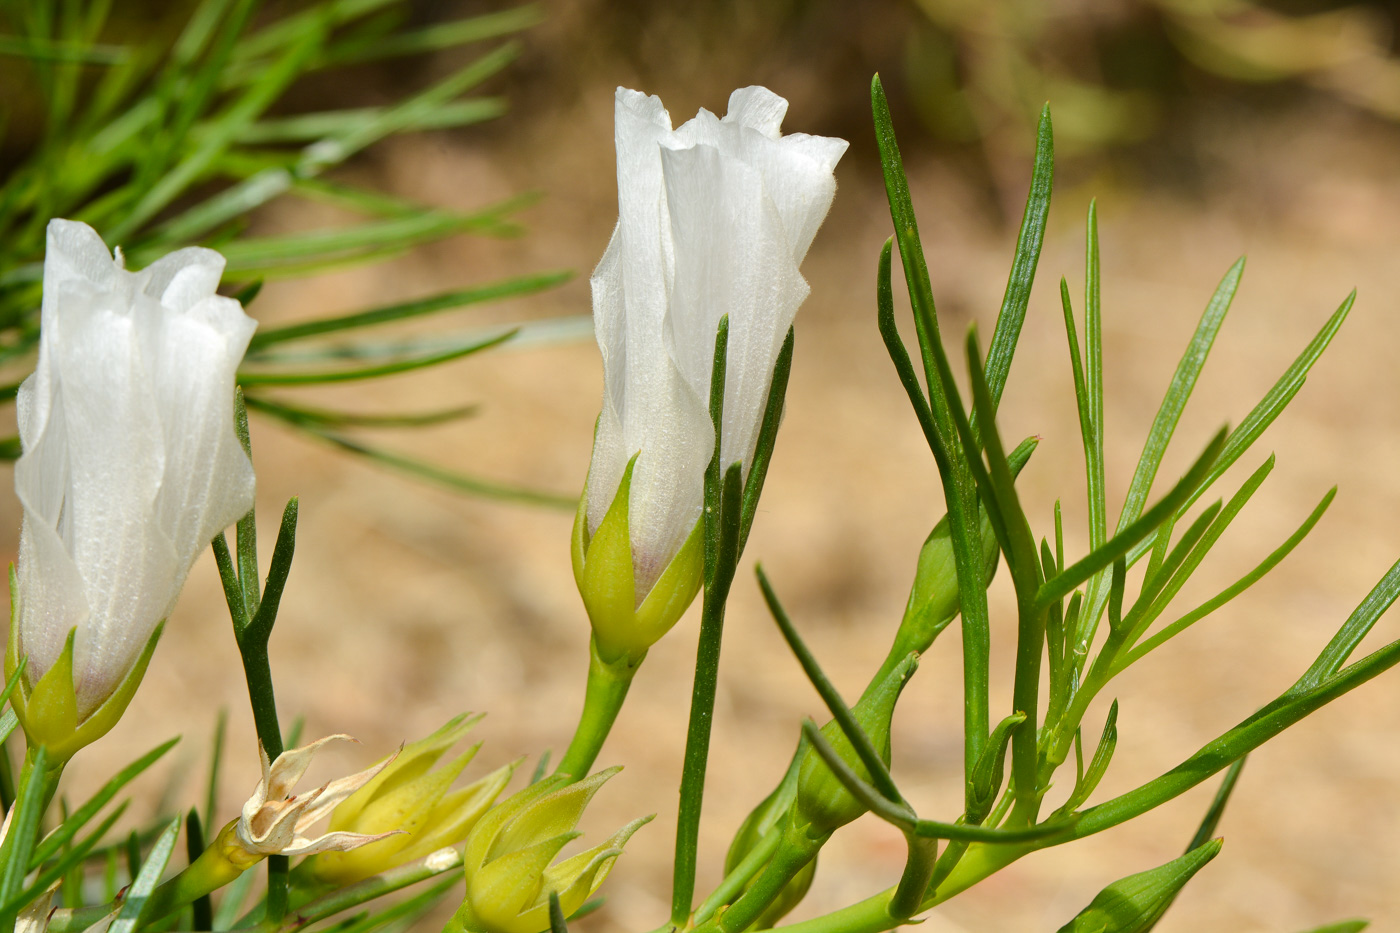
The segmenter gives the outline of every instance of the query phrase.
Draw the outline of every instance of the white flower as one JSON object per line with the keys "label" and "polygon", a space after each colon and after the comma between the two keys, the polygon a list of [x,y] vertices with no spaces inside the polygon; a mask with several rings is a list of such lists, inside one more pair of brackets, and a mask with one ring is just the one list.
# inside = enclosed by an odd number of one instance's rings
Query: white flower
{"label": "white flower", "polygon": [[720,464],[751,463],[775,362],[796,311],[810,291],[798,268],[835,195],[834,166],[848,145],[843,139],[779,133],[788,102],[762,87],[735,90],[722,120],[705,110],[675,130],[659,98],[619,88],[615,100],[620,222],[592,279],[595,327],[604,365],[604,394],[586,492],[587,532],[593,535],[607,512],[629,461],[638,454],[630,485],[629,527],[635,576],[635,599],[639,606],[693,530],[701,513],[704,471],[716,444],[707,408],[717,325],[722,315],[730,317]]}
{"label": "white flower", "polygon": [[214,535],[252,508],[255,475],[233,428],[234,373],[256,325],[235,300],[214,294],[225,264],[220,254],[204,248],[182,248],[136,273],[126,271],[90,226],[56,219],[48,227],[37,369],[18,390],[18,417],[23,453],[15,467],[16,489],[24,511],[19,557],[18,653],[28,655],[26,679],[32,685],[58,660],[70,630],[75,630],[72,679],[80,723],[117,689],[173,606],[192,564]]}

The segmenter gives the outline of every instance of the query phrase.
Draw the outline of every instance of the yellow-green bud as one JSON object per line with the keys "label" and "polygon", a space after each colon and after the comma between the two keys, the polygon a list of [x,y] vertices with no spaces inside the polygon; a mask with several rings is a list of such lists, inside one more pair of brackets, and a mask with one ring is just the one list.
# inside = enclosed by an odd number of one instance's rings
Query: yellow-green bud
{"label": "yellow-green bud", "polygon": [[[143,677],[163,628],[163,622],[157,626],[138,659],[112,694],[87,716],[80,718],[73,676],[73,653],[76,630],[70,630],[63,649],[55,663],[32,685],[26,675],[21,675],[9,701],[31,746],[46,747],[50,768],[61,767],[80,749],[102,737],[116,724],[127,707]],[[16,601],[12,606],[11,630],[4,663],[6,681],[19,669],[18,611]],[[11,566],[11,591],[15,593],[14,570]]]}
{"label": "yellow-green bud", "polygon": [[637,592],[636,557],[632,546],[629,515],[633,458],[605,515],[592,535],[588,535],[587,491],[581,496],[572,536],[572,559],[575,578],[592,626],[600,660],[613,664],[625,658],[635,662],[678,621],[699,591],[703,575],[702,521],[698,521],[678,551],[672,556],[648,592]]}
{"label": "yellow-green bud", "polygon": [[[823,838],[864,813],[867,808],[850,793],[814,749],[808,749],[799,773],[797,798],[794,811],[797,827],[805,827],[806,835],[813,839]],[[891,759],[890,724],[897,699],[917,665],[917,656],[911,654],[881,679],[874,683],[852,709],[855,720],[869,738],[885,764]],[[853,771],[868,783],[871,777],[838,723],[834,719],[822,728],[821,734]]]}
{"label": "yellow-green bud", "polygon": [[363,787],[339,804],[331,815],[330,831],[368,834],[395,833],[372,844],[347,851],[329,851],[313,857],[310,871],[319,880],[342,887],[463,841],[509,781],[518,762],[508,764],[467,786],[451,791],[451,785],[481,747],[474,745],[442,766],[434,768],[441,757],[467,734],[483,715],[460,714],[429,736],[405,747]]}
{"label": "yellow-green bud", "polygon": [[444,933],[538,933],[549,928],[549,894],[557,893],[565,917],[578,910],[604,880],[627,840],[650,816],[630,822],[602,844],[551,866],[550,862],[566,844],[580,835],[574,828],[595,791],[621,768],[611,768],[571,785],[566,775],[553,775],[521,791],[489,810],[478,822],[466,839],[464,858],[466,896]]}

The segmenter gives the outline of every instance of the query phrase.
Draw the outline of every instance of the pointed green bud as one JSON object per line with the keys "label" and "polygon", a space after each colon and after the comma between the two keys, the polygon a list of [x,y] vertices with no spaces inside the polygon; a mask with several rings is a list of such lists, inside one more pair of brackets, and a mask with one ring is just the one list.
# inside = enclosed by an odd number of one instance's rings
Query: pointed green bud
{"label": "pointed green bud", "polygon": [[[87,716],[80,717],[73,675],[73,654],[76,629],[70,630],[60,655],[36,682],[30,684],[27,674],[21,676],[9,701],[31,746],[46,747],[51,768],[61,767],[79,750],[100,738],[114,727],[129,704],[144,675],[163,628],[163,622],[158,624],[138,659],[112,694]],[[12,611],[11,630],[4,663],[6,680],[19,668],[18,610],[16,606]],[[11,566],[11,591],[15,594],[14,570]]]}
{"label": "pointed green bud", "polygon": [[1189,851],[1182,856],[1162,866],[1121,879],[1102,890],[1085,910],[1060,929],[1057,933],[1144,933],[1154,926],[1186,883],[1220,851],[1222,839],[1214,839]]}
{"label": "pointed green bud", "polygon": [[639,594],[636,582],[637,555],[633,551],[629,521],[632,473],[636,457],[628,465],[607,513],[592,535],[588,535],[587,490],[581,498],[572,534],[572,560],[575,578],[591,623],[600,659],[611,664],[626,659],[634,663],[679,620],[699,591],[703,575],[702,522],[698,521],[678,551],[667,557],[665,566],[648,591]]}
{"label": "pointed green bud", "polygon": [[549,928],[549,899],[552,892],[558,895],[565,917],[577,911],[604,880],[629,837],[652,817],[641,818],[623,827],[603,843],[551,866],[560,849],[580,835],[575,828],[593,794],[621,768],[612,768],[572,784],[566,775],[553,775],[521,791],[487,811],[467,836],[464,854],[466,898],[446,928],[449,933],[538,933]]}
{"label": "pointed green bud", "polygon": [[475,744],[447,763],[434,768],[447,751],[459,742],[484,716],[463,713],[427,737],[403,748],[364,786],[338,805],[331,815],[330,831],[373,835],[395,833],[372,844],[348,851],[331,851],[313,857],[310,868],[315,879],[342,887],[429,854],[441,848],[461,843],[504,788],[519,762],[513,762],[460,789],[450,791],[451,785],[481,747]]}
{"label": "pointed green bud", "polygon": [[[923,654],[960,611],[959,589],[949,520],[945,514],[934,527],[922,546],[917,563],[915,577],[896,639],[886,660],[886,668],[892,667],[911,652]],[[997,568],[999,549],[986,509],[979,504],[978,513],[985,584],[989,585]],[[1017,447],[1007,458],[1014,476],[1018,475],[1034,451],[1035,441],[1029,441]]]}
{"label": "pointed green bud", "polygon": [[[808,749],[799,773],[797,797],[794,810],[797,826],[808,826],[807,834],[814,839],[824,837],[863,814],[866,809],[846,788],[814,749]],[[873,683],[851,710],[857,723],[870,739],[885,765],[891,760],[890,723],[898,697],[917,666],[917,656],[911,654],[881,679]],[[834,719],[821,729],[822,735],[857,775],[869,783],[871,777],[838,723]]]}
{"label": "pointed green bud", "polygon": [[1018,711],[1002,720],[994,729],[974,766],[971,778],[972,793],[969,798],[966,821],[971,824],[980,824],[990,813],[1001,788],[1004,777],[1006,752],[1014,731],[1026,720],[1026,713]]}

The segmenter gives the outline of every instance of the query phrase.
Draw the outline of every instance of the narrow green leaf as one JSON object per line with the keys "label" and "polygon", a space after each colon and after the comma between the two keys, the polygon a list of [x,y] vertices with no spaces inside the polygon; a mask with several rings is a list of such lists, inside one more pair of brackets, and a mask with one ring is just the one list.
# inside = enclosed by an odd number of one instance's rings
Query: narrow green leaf
{"label": "narrow green leaf", "polygon": [[471,340],[443,351],[366,367],[313,371],[240,371],[237,378],[241,384],[250,386],[265,385],[312,385],[378,378],[433,366],[467,356],[501,344],[511,339],[518,332],[513,327],[487,337]]}
{"label": "narrow green leaf", "polygon": [[[1290,690],[1289,694],[1300,693],[1316,688],[1328,679],[1333,677],[1387,609],[1392,605],[1400,594],[1400,561],[1397,561],[1360,604],[1329,643],[1314,663]],[[1331,492],[1324,502],[1330,502]]]}
{"label": "narrow green leaf", "polygon": [[[128,803],[124,800],[99,825],[95,830],[77,844],[65,849],[57,860],[45,870],[38,873],[34,881],[0,910],[0,914],[17,913],[23,906],[36,900],[52,885],[76,869],[80,871],[85,861],[100,841],[125,812]],[[42,865],[42,860],[30,859],[36,870]]]}
{"label": "narrow green leaf", "polygon": [[1309,714],[1400,663],[1400,641],[1395,641],[1311,686],[1301,689],[1293,688],[1202,748],[1171,771],[1137,788],[1083,812],[1072,833],[1076,838],[1095,833],[1129,820],[1174,798],[1214,774],[1219,772]]}
{"label": "narrow green leaf", "polygon": [[[18,791],[18,798],[10,815],[10,825],[3,849],[8,857],[0,868],[0,903],[9,904],[21,889],[35,844],[46,803],[45,792],[49,780],[46,749],[41,745],[29,752],[22,785]],[[13,924],[13,914],[6,914],[5,919]]]}
{"label": "narrow green leaf", "polygon": [[299,511],[299,499],[293,496],[285,506],[262,597],[256,611],[245,632],[246,636],[264,644],[272,632],[280,605],[280,601],[290,570],[295,551],[296,528]]}
{"label": "narrow green leaf", "polygon": [[869,774],[879,793],[891,802],[907,807],[878,751],[834,686],[821,669],[815,657],[803,642],[777,596],[761,566],[757,564],[755,572],[766,603],[785,640],[846,737]]}
{"label": "narrow green leaf", "polygon": [[372,446],[327,431],[309,430],[311,434],[376,463],[455,491],[508,501],[513,501],[565,510],[571,513],[577,509],[578,498],[485,480],[414,459],[405,455]]}
{"label": "narrow green leaf", "polygon": [[242,590],[225,535],[222,531],[211,543],[227,603],[236,633],[247,626],[248,618],[243,602]]}
{"label": "narrow green leaf", "polygon": [[173,853],[181,822],[177,817],[163,831],[127,891],[120,912],[109,928],[109,933],[135,933],[139,926],[142,912],[150,896],[155,889]]}
{"label": "narrow green leaf", "polygon": [[551,890],[549,894],[549,910],[550,928],[553,933],[568,933],[568,929],[557,891]]}
{"label": "narrow green leaf", "polygon": [[790,327],[774,366],[764,413],[744,489],[738,548],[742,552],[754,519],[784,411],[785,397],[791,367],[794,343],[794,330]]}
{"label": "narrow green leaf", "polygon": [[[268,118],[248,125],[239,131],[236,138],[237,143],[251,146],[314,142],[328,136],[347,136],[361,126],[382,122],[387,108],[367,107],[306,113],[288,117]],[[505,98],[487,97],[455,101],[441,106],[430,113],[424,113],[413,123],[402,128],[400,133],[455,128],[495,119],[507,111]]]}
{"label": "narrow green leaf", "polygon": [[[1302,387],[1311,368],[1333,339],[1345,320],[1354,302],[1356,294],[1353,290],[1279,379],[1229,436],[1218,460],[1198,490],[1181,508],[1188,507],[1214,483],[1253,443],[1273,422]],[[1134,550],[1132,560],[1151,544],[1145,541]]]}
{"label": "narrow green leaf", "polygon": [[220,825],[217,819],[217,803],[227,722],[227,709],[221,707],[218,712],[210,746],[210,764],[205,796],[203,821],[206,826],[215,827]]}
{"label": "narrow green leaf", "polygon": [[1335,495],[1337,487],[1332,487],[1304,522],[1289,538],[1252,570],[1221,592],[1162,629],[1133,650],[1114,665],[1114,675],[1182,632],[1191,625],[1214,612],[1254,584],[1280,562],[1305,538],[1325,512]]}
{"label": "narrow green leaf", "polygon": [[1191,394],[1238,287],[1246,261],[1242,258],[1234,263],[1222,279],[1201,317],[1194,333],[1174,373],[1166,393],[1155,417],[1129,487],[1118,525],[1119,532],[1140,515],[1161,462],[1182,412]]}
{"label": "narrow green leaf", "polygon": [[727,375],[727,354],[729,321],[727,313],[718,320],[713,358],[708,407],[714,433],[714,451],[704,474],[704,498],[705,510],[702,518],[705,549],[704,554],[704,576],[707,593],[714,585],[718,575],[721,537],[723,474],[726,465],[720,464],[720,456],[723,422],[723,404]]}
{"label": "narrow green leaf", "polygon": [[463,289],[458,289],[426,297],[342,316],[324,317],[256,332],[250,342],[249,353],[255,357],[258,351],[269,345],[342,331],[396,322],[439,312],[506,298],[535,293],[559,286],[573,277],[571,272],[562,270],[503,280]]}
{"label": "narrow green leaf", "polygon": [[1116,748],[1117,736],[1116,722],[1118,715],[1118,703],[1116,699],[1111,705],[1099,742],[1087,768],[1081,768],[1070,797],[1057,813],[1072,814],[1091,796],[1106,772]]}
{"label": "narrow green leaf", "polygon": [[[1148,599],[1134,619],[1134,627],[1125,644],[1132,645],[1171,602],[1270,473],[1275,462],[1272,456],[1250,476],[1222,510],[1218,510],[1200,538],[1183,557],[1174,562],[1180,565],[1173,570],[1174,559],[1187,543],[1187,536],[1163,565],[1163,573],[1153,579],[1151,591],[1146,586],[1144,594]],[[1202,523],[1199,519],[1188,532],[1188,536]],[[1202,519],[1212,514],[1212,510],[1207,510]]]}
{"label": "narrow green leaf", "polygon": [[1186,848],[1187,853],[1205,844],[1212,838],[1216,836],[1220,821],[1237,784],[1247,758],[1241,758],[1230,766],[1213,800],[1196,832]]}
{"label": "narrow green leaf", "polygon": [[386,428],[430,426],[473,416],[480,410],[476,404],[423,412],[391,414],[368,414],[334,411],[327,409],[293,405],[250,395],[244,398],[249,409],[262,412],[293,424],[315,428],[335,429],[349,427]]}
{"label": "narrow green leaf", "polygon": [[1033,171],[1019,235],[1004,296],[988,351],[986,363],[986,378],[994,408],[999,401],[1003,391],[1026,312],[1043,241],[1053,185],[1054,146],[1049,103],[1042,108],[1038,129]]}
{"label": "narrow green leaf", "polygon": [[1127,554],[1131,546],[1144,538],[1182,505],[1203,480],[1224,445],[1227,431],[1223,428],[1216,435],[1186,473],[1160,501],[1107,542],[1042,586],[1037,599],[1042,605],[1062,598],[1080,584]]}

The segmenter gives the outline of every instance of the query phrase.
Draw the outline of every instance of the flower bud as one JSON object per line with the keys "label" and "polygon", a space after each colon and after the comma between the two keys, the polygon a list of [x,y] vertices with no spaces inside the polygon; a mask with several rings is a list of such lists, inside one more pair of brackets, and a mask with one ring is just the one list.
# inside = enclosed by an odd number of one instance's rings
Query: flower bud
{"label": "flower bud", "polygon": [[342,887],[462,841],[508,783],[518,762],[508,764],[471,784],[455,790],[448,789],[480,748],[477,744],[438,768],[432,766],[483,717],[462,713],[429,736],[402,749],[383,764],[382,770],[335,808],[329,824],[331,831],[371,835],[394,833],[373,844],[347,851],[330,851],[317,856],[311,861],[310,871],[317,880]]}
{"label": "flower bud", "polygon": [[1222,839],[1216,838],[1195,847],[1173,861],[1149,870],[1120,879],[1102,890],[1080,914],[1059,929],[1059,933],[1146,933],[1153,928],[1187,882],[1217,855],[1223,843]]}
{"label": "flower bud", "polygon": [[628,467],[606,515],[592,535],[588,535],[586,509],[588,493],[582,496],[574,525],[572,555],[575,578],[591,622],[599,658],[610,664],[625,658],[635,662],[678,621],[698,593],[703,577],[702,523],[698,519],[684,543],[640,602],[637,597],[635,570],[629,530],[629,508],[634,461]]}
{"label": "flower bud", "polygon": [[[799,268],[835,194],[834,167],[848,145],[844,140],[779,132],[788,103],[763,87],[736,89],[722,119],[705,110],[676,129],[659,98],[619,88],[615,100],[619,222],[591,280],[595,331],[603,362],[604,390],[587,482],[574,535],[575,569],[605,662],[646,650],[678,619],[698,589],[702,547],[698,539],[706,468],[717,453],[722,471],[739,462],[746,476],[754,455],[776,363],[794,316],[810,290]],[[709,408],[718,322],[727,316],[728,330],[719,450]]]}
{"label": "flower bud", "polygon": [[6,667],[11,673],[28,658],[15,709],[32,743],[41,741],[60,762],[110,729],[126,706],[152,649],[155,634],[173,607],[192,564],[216,534],[253,507],[253,469],[233,430],[234,375],[255,326],[235,300],[215,294],[225,261],[215,251],[194,247],[169,254],[138,273],[128,272],[88,225],[56,219],[48,225],[37,365],[18,391],[17,418],[23,452],[15,466],[15,487],[24,511]]}
{"label": "flower bud", "polygon": [[[800,769],[795,814],[795,827],[806,827],[806,835],[814,839],[823,838],[864,813],[867,808],[850,793],[813,748],[809,749]],[[882,679],[874,682],[852,709],[856,721],[871,741],[884,763],[888,765],[891,753],[890,738],[891,721],[897,699],[917,665],[916,655],[909,655]],[[820,732],[845,762],[867,783],[871,777],[838,723],[832,719]]]}
{"label": "flower bud", "polygon": [[557,894],[565,917],[578,910],[604,880],[629,837],[652,817],[645,817],[626,824],[604,843],[555,864],[550,864],[563,847],[581,834],[574,829],[592,795],[621,768],[611,768],[571,785],[567,776],[556,774],[522,790],[488,811],[478,822],[466,839],[464,858],[466,897],[447,927],[447,933],[538,933],[549,928],[549,895]]}

